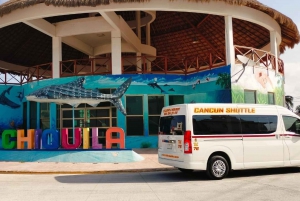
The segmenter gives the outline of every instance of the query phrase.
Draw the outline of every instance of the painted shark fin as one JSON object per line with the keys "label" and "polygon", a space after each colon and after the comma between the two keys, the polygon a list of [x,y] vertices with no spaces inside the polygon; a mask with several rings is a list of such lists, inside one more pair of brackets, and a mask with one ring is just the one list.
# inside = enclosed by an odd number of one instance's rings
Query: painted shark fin
{"label": "painted shark fin", "polygon": [[121,111],[122,114],[125,115],[126,115],[126,111],[122,103],[121,99],[113,98],[115,99],[108,100],[114,105],[115,105],[118,110]]}
{"label": "painted shark fin", "polygon": [[13,86],[11,86],[7,89],[6,90],[5,92],[8,94],[10,94],[10,90],[11,90]]}
{"label": "painted shark fin", "polygon": [[114,93],[111,95],[115,98],[121,98],[123,95],[127,90],[131,83],[132,79],[133,78],[130,78],[126,80],[122,85],[118,87]]}

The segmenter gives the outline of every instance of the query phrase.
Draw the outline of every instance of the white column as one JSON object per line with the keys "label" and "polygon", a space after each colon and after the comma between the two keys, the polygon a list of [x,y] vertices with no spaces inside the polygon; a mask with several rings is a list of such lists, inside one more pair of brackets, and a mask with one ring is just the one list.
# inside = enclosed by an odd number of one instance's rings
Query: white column
{"label": "white column", "polygon": [[89,69],[90,73],[95,72],[96,68],[96,60],[97,62],[96,58],[95,60],[96,56],[89,56],[89,57],[91,60],[91,66],[90,67],[92,68]]}
{"label": "white column", "polygon": [[59,78],[60,76],[60,62],[62,59],[62,46],[61,37],[52,37],[52,78]]}
{"label": "white column", "polygon": [[112,74],[114,75],[118,74],[122,74],[122,70],[121,45],[121,33],[119,30],[115,30],[111,32],[111,50],[112,68]]}
{"label": "white column", "polygon": [[278,46],[277,42],[276,31],[270,31],[270,39],[271,53],[275,55],[275,63],[276,75],[278,72]]}
{"label": "white column", "polygon": [[232,16],[225,16],[225,33],[226,51],[226,65],[230,65],[228,64],[234,65],[235,63],[235,55],[233,39],[233,31],[232,20]]}
{"label": "white column", "polygon": [[[136,11],[136,33],[139,40],[140,42],[141,40],[141,18],[140,11]],[[141,52],[137,52],[136,55],[137,59],[136,57],[136,64],[137,66],[136,71],[142,71],[142,63]]]}
{"label": "white column", "polygon": [[141,54],[142,56],[141,52],[137,52],[136,55],[136,64],[137,66],[136,71],[142,71],[142,59]]}
{"label": "white column", "polygon": [[136,32],[137,36],[141,41],[141,18],[140,11],[136,11]]}
{"label": "white column", "polygon": [[[150,46],[151,46],[151,36],[150,23],[147,23],[146,26],[146,44]],[[147,60],[146,62],[147,66],[147,72],[151,72],[151,62]]]}
{"label": "white column", "polygon": [[147,45],[151,45],[151,36],[150,23],[147,23],[146,26],[146,43]]}

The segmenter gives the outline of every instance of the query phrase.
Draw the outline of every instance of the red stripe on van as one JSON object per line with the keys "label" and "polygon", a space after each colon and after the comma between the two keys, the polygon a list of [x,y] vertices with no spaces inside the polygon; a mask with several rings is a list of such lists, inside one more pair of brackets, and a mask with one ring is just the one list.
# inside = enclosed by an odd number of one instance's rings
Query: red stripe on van
{"label": "red stripe on van", "polygon": [[300,135],[298,134],[280,134],[280,136],[287,136],[296,137],[300,137]]}
{"label": "red stripe on van", "polygon": [[253,134],[245,134],[247,135],[243,135],[243,137],[275,137],[275,134],[257,134],[259,135]]}
{"label": "red stripe on van", "polygon": [[241,135],[208,135],[204,136],[192,136],[192,138],[240,138],[243,136]]}
{"label": "red stripe on van", "polygon": [[247,134],[243,135],[214,135],[192,136],[192,138],[241,138],[243,137],[248,138],[253,137],[251,138],[256,137],[275,137],[275,134]]}

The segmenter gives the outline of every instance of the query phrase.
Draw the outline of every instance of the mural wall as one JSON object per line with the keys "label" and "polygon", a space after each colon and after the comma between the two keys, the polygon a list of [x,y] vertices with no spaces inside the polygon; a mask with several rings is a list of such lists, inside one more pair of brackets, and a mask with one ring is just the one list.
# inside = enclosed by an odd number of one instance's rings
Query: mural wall
{"label": "mural wall", "polygon": [[[23,124],[22,113],[22,102],[26,101],[49,102],[61,104],[69,104],[76,107],[79,103],[87,103],[94,106],[101,101],[109,101],[115,105],[117,109],[117,126],[123,128],[126,132],[126,118],[123,106],[126,107],[125,98],[126,95],[144,95],[144,125],[148,125],[148,112],[147,95],[162,95],[166,97],[173,95],[183,95],[185,103],[207,102],[218,103],[231,103],[230,66],[226,66],[201,72],[186,76],[182,75],[149,74],[119,75],[108,75],[82,76],[38,81],[27,84],[23,86],[14,86],[10,88],[7,86],[1,86],[1,109],[10,115],[8,116],[1,116],[1,129],[14,128],[21,128]],[[126,137],[126,148],[138,148],[142,146],[147,146],[147,142],[152,147],[157,147],[157,136],[153,136],[149,135],[148,126],[145,126],[144,136],[134,136]],[[114,88],[118,90],[110,94],[106,95],[99,93],[99,89],[108,89]],[[56,110],[52,108],[50,112],[52,118],[56,117]],[[165,105],[170,104],[165,100]],[[56,122],[54,118],[51,122]]]}
{"label": "mural wall", "polygon": [[187,86],[186,91],[186,103],[231,103],[231,94],[230,71],[230,66],[220,68],[216,69],[202,72],[187,76],[186,79]]}
{"label": "mural wall", "polygon": [[75,90],[80,90],[83,88],[87,90],[95,90],[103,88],[117,88],[131,77],[131,84],[126,93],[126,95],[133,94],[146,94],[177,95],[179,94],[186,95],[185,103],[196,102],[231,102],[230,85],[230,66],[223,67],[201,72],[186,76],[182,75],[147,74],[123,75],[90,76],[76,77],[72,77],[40,81],[38,82],[34,82],[24,86],[26,96],[31,93],[35,92],[36,94],[39,89],[53,85],[65,85],[65,87],[57,87],[57,90],[62,90],[66,93],[76,93],[80,91],[70,92],[70,85],[75,82],[83,82],[81,87],[76,88]]}
{"label": "mural wall", "polygon": [[268,98],[268,92],[274,93],[274,100],[276,105],[283,106],[284,88],[283,83],[284,85],[284,77],[280,74],[276,74],[274,70],[263,67],[256,66],[254,67],[246,66],[244,69],[242,65],[236,64],[231,70],[232,99],[232,103],[245,103],[245,90],[252,90],[256,91],[256,103],[261,104],[268,104],[269,99]]}
{"label": "mural wall", "polygon": [[13,129],[22,128],[23,126],[22,105],[23,100],[24,102],[24,92],[22,88],[23,87],[18,86],[4,85],[0,85],[0,109],[1,113],[0,118],[0,149],[1,147],[1,139],[3,130],[9,129]]}

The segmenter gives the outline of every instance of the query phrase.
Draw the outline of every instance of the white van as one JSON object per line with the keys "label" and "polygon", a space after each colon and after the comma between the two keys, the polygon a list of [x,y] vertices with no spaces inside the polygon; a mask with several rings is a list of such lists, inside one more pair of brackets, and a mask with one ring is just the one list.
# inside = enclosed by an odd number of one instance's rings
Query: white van
{"label": "white van", "polygon": [[207,174],[213,179],[221,179],[227,176],[230,170],[276,167],[300,166],[300,118],[292,112],[281,106],[269,105],[245,104],[183,104],[169,106],[162,109],[159,126],[158,151],[159,163],[173,166],[184,172],[196,170],[206,170]]}

